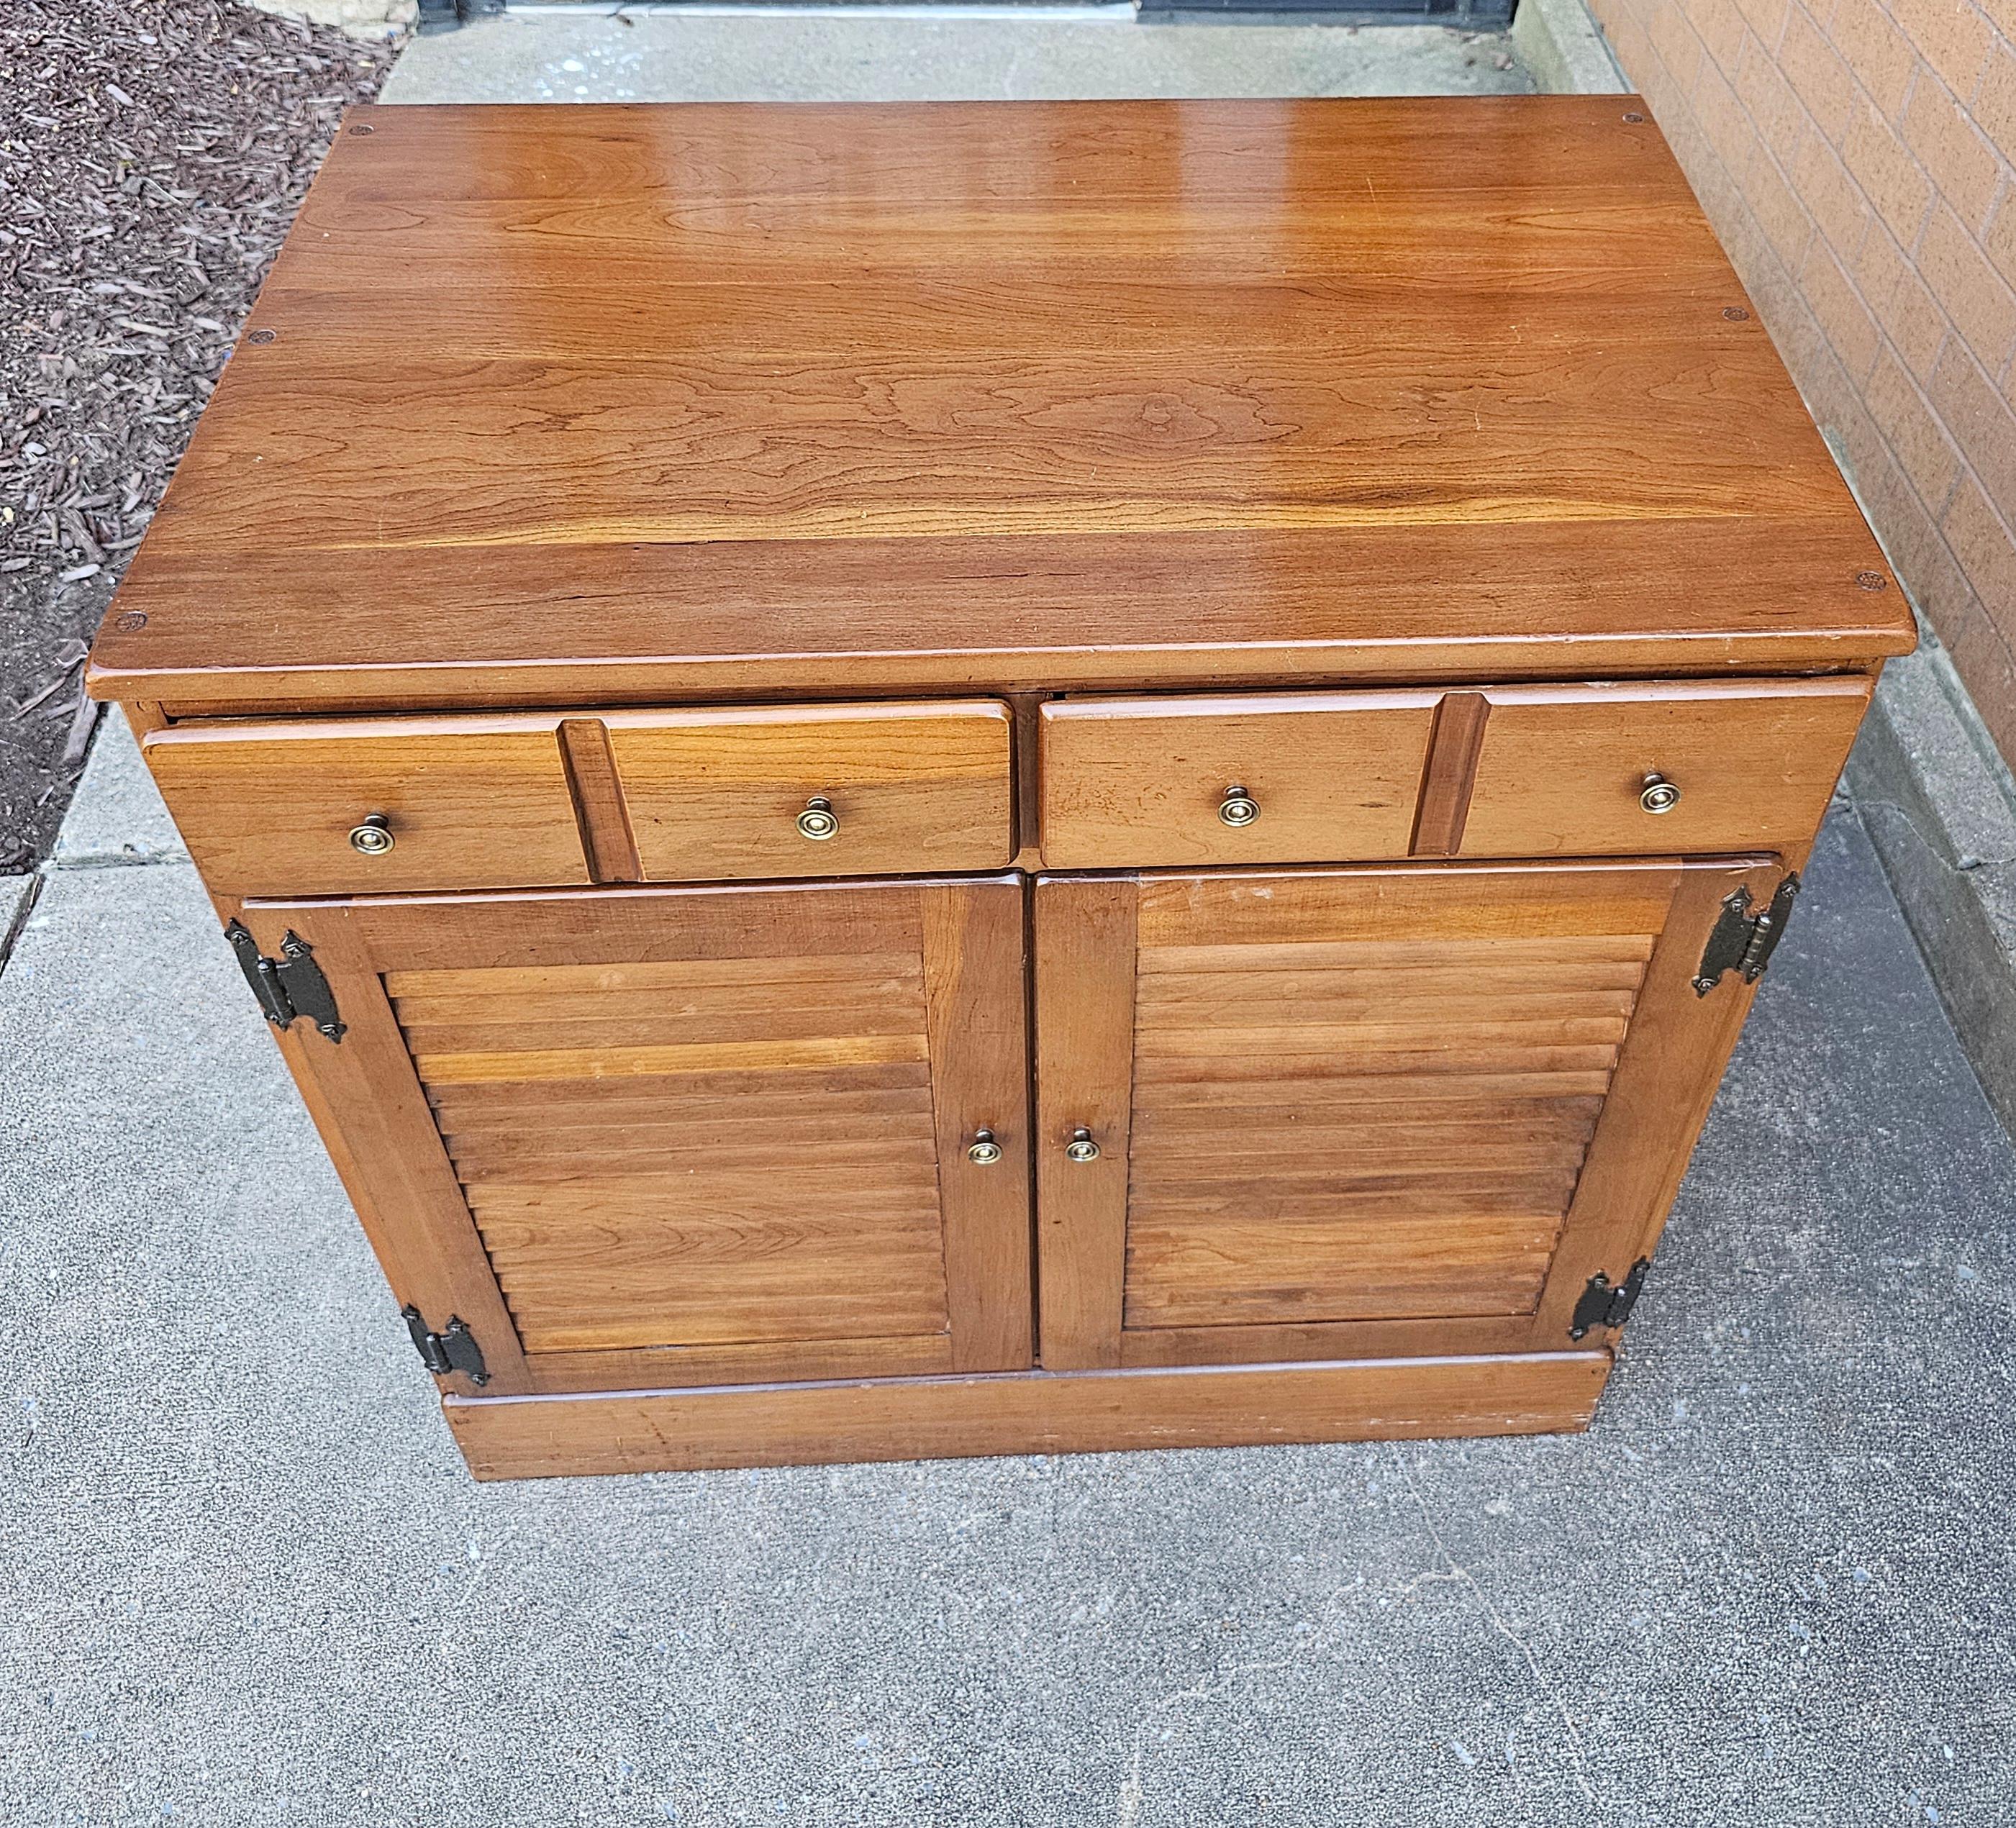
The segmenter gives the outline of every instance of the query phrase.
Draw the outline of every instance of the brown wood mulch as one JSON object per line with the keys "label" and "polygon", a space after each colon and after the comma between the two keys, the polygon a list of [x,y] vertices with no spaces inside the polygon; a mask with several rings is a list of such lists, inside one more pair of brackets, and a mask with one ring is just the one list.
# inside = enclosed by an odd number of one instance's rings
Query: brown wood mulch
{"label": "brown wood mulch", "polygon": [[221,0],[8,0],[0,9],[0,874],[30,868],[48,852],[81,769],[95,719],[80,685],[86,643],[181,455],[257,287],[282,239],[346,104],[376,95],[393,52]]}

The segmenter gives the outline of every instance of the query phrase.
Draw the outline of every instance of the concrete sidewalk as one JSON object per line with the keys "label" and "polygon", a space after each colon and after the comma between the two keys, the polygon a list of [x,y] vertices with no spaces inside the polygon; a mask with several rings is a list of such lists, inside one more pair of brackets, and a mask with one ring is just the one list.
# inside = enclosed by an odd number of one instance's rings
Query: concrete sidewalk
{"label": "concrete sidewalk", "polygon": [[0,1517],[0,1820],[29,1824],[849,1823],[1183,1824],[2009,1822],[2016,1790],[2013,1212],[2016,1161],[1970,1077],[1852,809],[1838,808],[1697,1157],[1596,1430],[1584,1438],[848,1467],[479,1487],[466,1478],[365,1245],[123,729],[103,737],[59,861],[0,985],[0,1351],[12,1422]]}
{"label": "concrete sidewalk", "polygon": [[810,15],[726,8],[715,13],[563,8],[509,12],[410,45],[381,92],[383,102],[1053,99],[1528,92],[1533,81],[1511,58],[1508,36],[1429,27],[1140,24],[1128,7],[1031,7],[961,17],[955,7],[931,16],[867,6]]}

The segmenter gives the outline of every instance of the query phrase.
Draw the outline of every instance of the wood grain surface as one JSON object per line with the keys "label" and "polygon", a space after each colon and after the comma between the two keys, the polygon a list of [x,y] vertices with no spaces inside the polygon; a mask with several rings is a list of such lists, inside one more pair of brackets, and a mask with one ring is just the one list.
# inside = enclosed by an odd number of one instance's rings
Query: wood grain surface
{"label": "wood grain surface", "polygon": [[[145,736],[142,752],[191,854],[211,891],[228,895],[338,894],[586,884],[592,876],[554,718],[529,717],[322,720],[166,729]],[[382,856],[360,854],[348,834],[373,813],[387,819],[394,847]]]}
{"label": "wood grain surface", "polygon": [[[353,1034],[294,1052],[352,1146],[351,1189],[409,1289],[436,1262],[434,1305],[463,1313],[500,1368],[500,1391],[657,1384],[681,1373],[743,1382],[862,1371],[1009,1370],[1031,1363],[1031,1288],[1021,882],[999,878],[821,887],[672,890],[257,904],[247,914],[270,951],[289,927],[310,938]],[[1002,1139],[1003,1159],[982,1168],[964,1154],[981,1127]]]}
{"label": "wood grain surface", "polygon": [[[644,880],[725,879],[999,869],[1015,851],[1010,714],[1003,704],[959,700],[942,703],[610,713],[604,721]],[[815,795],[828,801],[838,828],[826,840],[807,840],[795,822]]]}
{"label": "wood grain surface", "polygon": [[1607,1349],[1557,1353],[1198,1369],[844,1382],[740,1389],[676,1389],[518,1400],[447,1398],[444,1410],[474,1474],[484,1479],[942,1457],[1541,1433],[1586,1429],[1613,1361]]}
{"label": "wood grain surface", "polygon": [[[1387,100],[360,110],[334,146],[99,639],[91,683],[100,695],[208,705],[629,703],[752,691],[849,693],[1211,681],[1564,675],[1848,665],[1910,646],[1910,613],[1657,128],[1619,96]],[[425,326],[394,354],[386,324]]]}
{"label": "wood grain surface", "polygon": [[[1039,1135],[1049,1143],[1077,1110],[1097,1112],[1107,1153],[1086,1168],[1039,1157],[1043,1363],[1047,1366],[1254,1361],[1559,1346],[1561,1329],[1535,1319],[1553,1293],[1601,1268],[1621,1279],[1615,1240],[1654,1236],[1698,1124],[1697,1059],[1722,1060],[1733,993],[1712,1009],[1691,991],[1680,962],[1697,959],[1716,906],[1747,865],[1618,865],[1429,867],[1039,880],[1035,890]],[[1678,1103],[1642,1092],[1614,1109],[1613,1088],[1627,1062],[1633,1087],[1685,1081]],[[1126,945],[1110,937],[1114,908],[1127,912]],[[1661,959],[1649,1009],[1647,973]]]}
{"label": "wood grain surface", "polygon": [[[149,733],[142,750],[208,885],[229,894],[360,894],[690,880],[716,880],[999,869],[1014,855],[1012,714],[1001,703],[970,700],[902,704],[721,707],[572,717],[545,715],[217,721]],[[839,828],[825,840],[808,840],[796,822],[815,794],[827,800]],[[393,847],[375,856],[355,849],[349,834],[373,814],[386,819]]]}
{"label": "wood grain surface", "polygon": [[[1042,853],[1046,865],[1059,869],[1179,866],[1388,858],[1407,855],[1438,696],[1433,692],[1253,694],[1233,697],[1067,698],[1042,707]],[[1219,810],[1236,784],[1259,810],[1250,824],[1228,825]]]}
{"label": "wood grain surface", "polygon": [[[1869,701],[1873,681],[1863,677],[1807,680],[1678,682],[1498,688],[1483,694],[1490,706],[1456,851],[1463,856],[1617,855],[1792,850],[1807,843],[1820,823]],[[1647,813],[1640,795],[1654,773],[1679,790],[1679,801],[1665,814]]]}

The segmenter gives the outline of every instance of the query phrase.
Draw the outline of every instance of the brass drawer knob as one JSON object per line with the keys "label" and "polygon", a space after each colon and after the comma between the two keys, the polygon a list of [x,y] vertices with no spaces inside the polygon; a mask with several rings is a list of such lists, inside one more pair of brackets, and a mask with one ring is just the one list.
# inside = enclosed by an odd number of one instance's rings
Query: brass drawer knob
{"label": "brass drawer knob", "polygon": [[967,1152],[970,1160],[978,1166],[991,1165],[1002,1160],[1003,1151],[991,1129],[982,1128],[977,1129]]}
{"label": "brass drawer knob", "polygon": [[1682,796],[1679,787],[1656,772],[1644,776],[1639,798],[1641,807],[1648,815],[1662,815],[1669,812],[1679,804]]}
{"label": "brass drawer knob", "polygon": [[1093,1139],[1089,1128],[1082,1126],[1075,1129],[1064,1150],[1068,1160],[1078,1164],[1089,1163],[1099,1158],[1101,1152],[1099,1143]]}
{"label": "brass drawer knob", "polygon": [[385,855],[394,848],[396,840],[387,815],[372,812],[348,833],[348,840],[354,850],[364,855],[373,857]]}
{"label": "brass drawer knob", "polygon": [[1249,826],[1259,817],[1259,807],[1243,785],[1233,784],[1227,786],[1218,809],[1218,816],[1227,826],[1237,828]]}
{"label": "brass drawer knob", "polygon": [[837,833],[839,821],[829,799],[823,796],[814,796],[808,800],[804,810],[797,816],[797,826],[802,836],[810,840],[820,841],[833,838]]}

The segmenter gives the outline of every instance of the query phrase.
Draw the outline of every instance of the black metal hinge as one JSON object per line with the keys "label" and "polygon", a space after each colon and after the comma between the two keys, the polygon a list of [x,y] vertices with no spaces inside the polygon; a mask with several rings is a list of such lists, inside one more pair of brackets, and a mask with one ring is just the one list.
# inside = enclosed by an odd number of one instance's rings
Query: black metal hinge
{"label": "black metal hinge", "polygon": [[452,1317],[439,1333],[429,1330],[418,1306],[409,1304],[401,1310],[413,1342],[427,1370],[437,1376],[459,1373],[466,1376],[473,1384],[486,1384],[490,1376],[480,1347],[466,1323],[459,1316]]}
{"label": "black metal hinge", "polygon": [[1723,901],[1721,912],[1708,937],[1693,984],[1697,995],[1705,996],[1727,972],[1737,972],[1745,983],[1754,983],[1762,973],[1783,934],[1792,903],[1800,891],[1800,879],[1796,873],[1787,875],[1777,886],[1767,907],[1753,913],[1754,903],[1747,886],[1740,886]]}
{"label": "black metal hinge", "polygon": [[253,934],[235,918],[224,930],[265,1017],[276,1027],[286,1031],[297,1017],[304,1018],[333,1042],[339,1043],[347,1027],[339,1017],[334,997],[324,974],[312,957],[312,948],[290,929],[284,936],[279,959],[263,956]]}
{"label": "black metal hinge", "polygon": [[1641,1291],[1649,1266],[1649,1261],[1642,1258],[1634,1264],[1623,1282],[1613,1286],[1601,1271],[1590,1277],[1574,1310],[1570,1331],[1570,1338],[1580,1340],[1593,1326],[1621,1327],[1628,1319]]}

